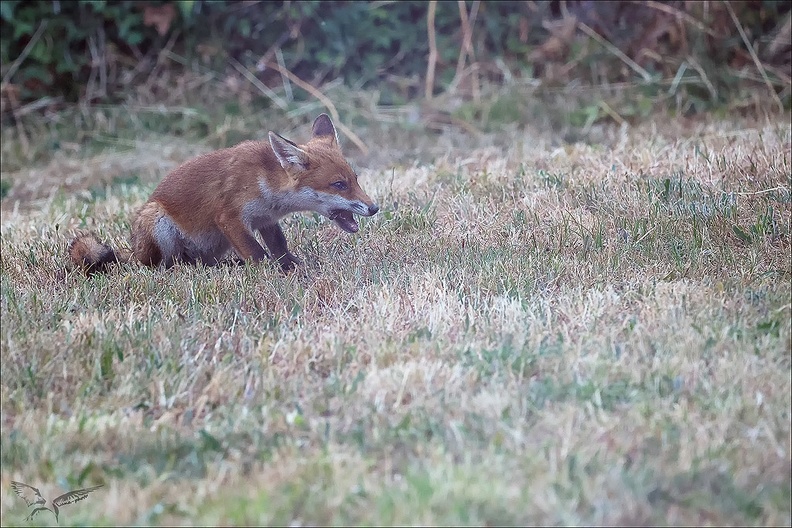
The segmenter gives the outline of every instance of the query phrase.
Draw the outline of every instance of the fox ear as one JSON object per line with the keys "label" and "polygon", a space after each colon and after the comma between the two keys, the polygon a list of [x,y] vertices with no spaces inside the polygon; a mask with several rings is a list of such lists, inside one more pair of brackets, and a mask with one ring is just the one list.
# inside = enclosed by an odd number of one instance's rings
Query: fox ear
{"label": "fox ear", "polygon": [[323,137],[327,137],[333,140],[338,145],[338,139],[337,132],[332,121],[328,115],[322,112],[314,121],[312,129],[312,138]]}
{"label": "fox ear", "polygon": [[268,135],[271,146],[282,167],[285,169],[294,168],[302,170],[306,169],[308,165],[308,158],[306,152],[301,149],[294,143],[273,132],[270,131]]}

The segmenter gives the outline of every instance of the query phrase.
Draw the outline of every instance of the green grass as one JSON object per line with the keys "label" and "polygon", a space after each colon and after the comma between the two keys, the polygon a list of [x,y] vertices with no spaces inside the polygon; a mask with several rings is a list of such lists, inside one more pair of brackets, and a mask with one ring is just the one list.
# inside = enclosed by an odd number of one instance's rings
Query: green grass
{"label": "green grass", "polygon": [[[166,170],[207,146],[143,137],[124,151],[88,153],[2,174],[16,185],[3,200],[0,284],[2,316],[2,514],[6,523],[25,524],[26,507],[10,488],[11,479],[37,486],[48,499],[71,488],[106,485],[85,500],[61,509],[60,524],[449,525],[633,525],[790,525],[790,505],[790,295],[791,131],[787,116],[768,120],[709,121],[687,128],[669,121],[604,131],[598,144],[565,144],[530,129],[495,136],[489,146],[423,151],[433,162],[394,167],[386,163],[360,170],[362,187],[379,200],[383,212],[361,222],[360,234],[349,236],[315,214],[295,215],[282,222],[292,250],[305,261],[301,271],[284,277],[272,264],[241,267],[178,267],[166,272],[128,264],[89,279],[65,268],[65,247],[75,230],[91,230],[116,247],[126,247],[131,219]],[[387,144],[390,136],[367,135],[369,145]],[[55,522],[41,514],[30,524]]]}

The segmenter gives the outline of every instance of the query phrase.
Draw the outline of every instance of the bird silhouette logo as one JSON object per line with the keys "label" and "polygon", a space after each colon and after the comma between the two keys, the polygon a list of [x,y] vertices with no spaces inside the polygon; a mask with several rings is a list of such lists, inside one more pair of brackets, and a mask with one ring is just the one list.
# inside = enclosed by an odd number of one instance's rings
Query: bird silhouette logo
{"label": "bird silhouette logo", "polygon": [[70,491],[57,497],[51,501],[50,508],[46,506],[47,500],[43,498],[39,490],[36,488],[20,482],[12,481],[12,488],[26,503],[28,507],[36,506],[26,518],[25,520],[31,520],[38,513],[45,510],[49,511],[54,514],[56,518],[56,522],[59,522],[59,507],[77,502],[84,499],[92,492],[104,485]]}

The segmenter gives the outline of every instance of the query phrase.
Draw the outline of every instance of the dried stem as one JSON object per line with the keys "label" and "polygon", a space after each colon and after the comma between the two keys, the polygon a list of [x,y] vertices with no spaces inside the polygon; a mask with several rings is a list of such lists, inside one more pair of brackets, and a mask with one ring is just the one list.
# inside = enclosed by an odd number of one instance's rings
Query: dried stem
{"label": "dried stem", "polygon": [[[287,76],[281,72],[282,81],[285,93],[288,101],[291,102],[293,99],[293,94],[290,82]],[[277,60],[279,66],[284,70],[286,70],[285,63],[281,49],[277,47],[275,53]]]}
{"label": "dried stem", "polygon": [[632,3],[646,6],[680,18],[704,32],[713,37],[717,36],[715,32],[699,20],[687,13],[672,6],[660,3],[660,2],[652,0],[632,0]]}
{"label": "dried stem", "polygon": [[647,82],[651,80],[651,76],[648,72],[611,43],[599,35],[594,30],[584,23],[578,22],[577,24],[580,29],[590,37],[598,42],[616,56],[637,73]]}
{"label": "dried stem", "polygon": [[438,54],[437,52],[435,32],[435,19],[437,0],[430,1],[427,19],[427,28],[429,44],[430,49],[427,67],[425,90],[425,97],[428,101],[432,99],[436,63]]}
{"label": "dried stem", "polygon": [[288,110],[288,105],[269,88],[265,85],[247,68],[240,63],[234,58],[229,56],[229,59],[233,67],[238,71],[252,84],[262,93],[276,104],[280,108],[283,110]]}
{"label": "dried stem", "polygon": [[729,2],[723,1],[744,43],[750,54],[766,85],[777,105],[780,112],[784,111],[783,104],[773,87],[768,77],[765,69],[759,59],[753,47],[750,43],[745,32]]}
{"label": "dried stem", "polygon": [[[466,5],[464,0],[458,0],[461,22],[463,29],[463,41],[458,58],[457,66],[455,76],[451,84],[452,87],[456,87],[459,82],[464,71],[465,61],[466,56],[470,58],[472,64],[475,62],[475,53],[472,44],[472,30],[477,14],[480,2],[479,0],[474,1],[469,18]],[[471,72],[473,76],[472,87],[474,100],[479,101],[480,97],[479,77],[477,68],[471,68]]]}
{"label": "dried stem", "polygon": [[7,84],[29,54],[34,46],[40,38],[48,23],[48,20],[43,20],[19,56],[14,60],[6,74],[2,80],[2,84]]}

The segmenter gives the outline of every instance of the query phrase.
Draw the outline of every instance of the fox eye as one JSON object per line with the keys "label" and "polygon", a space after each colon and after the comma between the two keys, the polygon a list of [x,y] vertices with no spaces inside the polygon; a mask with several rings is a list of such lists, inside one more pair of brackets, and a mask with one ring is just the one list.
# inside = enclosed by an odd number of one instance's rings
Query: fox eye
{"label": "fox eye", "polygon": [[347,189],[347,185],[345,181],[339,181],[332,183],[331,186],[337,189],[342,191]]}

